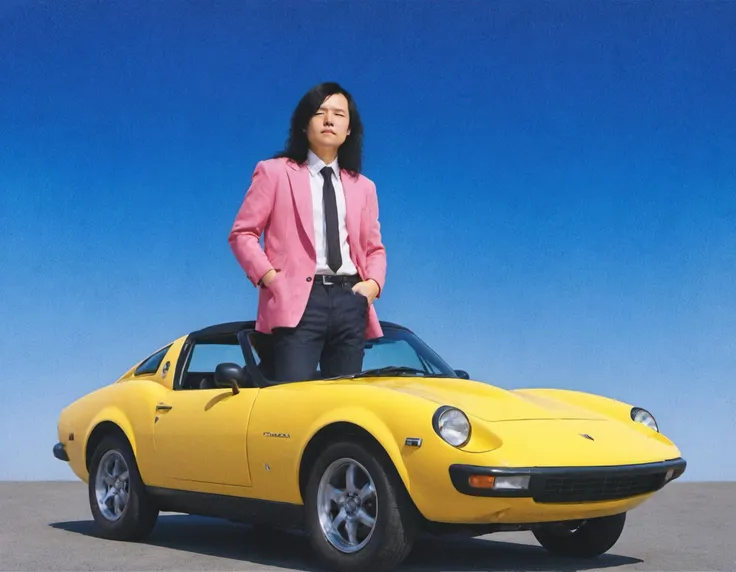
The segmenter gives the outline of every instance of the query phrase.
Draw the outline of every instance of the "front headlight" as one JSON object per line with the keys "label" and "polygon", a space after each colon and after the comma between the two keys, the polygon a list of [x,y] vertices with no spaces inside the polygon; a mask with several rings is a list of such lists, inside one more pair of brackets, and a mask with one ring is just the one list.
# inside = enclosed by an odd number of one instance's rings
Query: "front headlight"
{"label": "front headlight", "polygon": [[659,432],[658,426],[656,421],[652,414],[646,410],[638,407],[634,407],[631,411],[631,418],[635,421],[643,424],[658,432]]}
{"label": "front headlight", "polygon": [[470,437],[471,430],[470,423],[466,415],[460,410],[456,408],[448,406],[441,406],[435,413],[432,421],[434,429],[440,437],[452,446],[459,447],[467,443]]}

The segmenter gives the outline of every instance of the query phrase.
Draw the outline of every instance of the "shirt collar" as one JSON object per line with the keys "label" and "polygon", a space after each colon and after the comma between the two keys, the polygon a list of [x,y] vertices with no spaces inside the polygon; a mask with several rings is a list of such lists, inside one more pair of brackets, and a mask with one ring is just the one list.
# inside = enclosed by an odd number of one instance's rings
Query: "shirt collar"
{"label": "shirt collar", "polygon": [[334,174],[339,178],[339,164],[337,158],[329,165],[326,165],[311,149],[308,152],[308,167],[312,176],[315,176],[320,173],[321,169],[326,166],[330,166],[332,169]]}

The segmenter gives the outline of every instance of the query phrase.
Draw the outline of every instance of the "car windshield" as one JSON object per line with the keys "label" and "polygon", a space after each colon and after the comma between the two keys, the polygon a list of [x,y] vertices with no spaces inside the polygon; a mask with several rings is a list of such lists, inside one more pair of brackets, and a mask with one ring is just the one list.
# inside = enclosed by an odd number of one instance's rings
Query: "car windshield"
{"label": "car windshield", "polygon": [[384,337],[368,340],[366,344],[362,371],[348,377],[393,376],[412,376],[457,377],[456,373],[444,360],[416,335],[405,330],[386,327],[384,331]]}
{"label": "car windshield", "polygon": [[[456,372],[433,350],[422,340],[411,332],[399,328],[386,326],[382,329],[384,334],[381,338],[371,339],[366,342],[363,364],[361,372],[344,377],[364,378],[387,376],[423,376],[459,378]],[[254,357],[258,367],[267,379],[273,381],[272,370],[268,363],[271,352],[269,336],[261,334],[254,334],[249,337]],[[318,368],[315,379],[325,379]]]}

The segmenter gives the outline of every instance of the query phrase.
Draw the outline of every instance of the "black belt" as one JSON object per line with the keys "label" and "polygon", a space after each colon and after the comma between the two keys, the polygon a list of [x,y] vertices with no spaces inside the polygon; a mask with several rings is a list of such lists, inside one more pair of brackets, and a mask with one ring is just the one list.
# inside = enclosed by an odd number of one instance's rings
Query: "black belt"
{"label": "black belt", "polygon": [[346,284],[353,285],[361,281],[360,275],[322,275],[318,274],[314,276],[314,284],[335,285],[344,285]]}

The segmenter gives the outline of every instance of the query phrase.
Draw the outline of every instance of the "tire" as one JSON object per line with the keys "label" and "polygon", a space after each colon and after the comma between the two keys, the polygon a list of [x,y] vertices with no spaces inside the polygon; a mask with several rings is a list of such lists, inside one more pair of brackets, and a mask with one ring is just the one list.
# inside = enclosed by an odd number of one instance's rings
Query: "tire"
{"label": "tire", "polygon": [[[399,565],[411,551],[416,533],[416,511],[390,461],[382,450],[358,442],[346,441],[330,445],[318,458],[311,470],[306,489],[305,507],[306,511],[306,526],[312,547],[320,560],[330,568],[342,572],[387,571]],[[329,516],[334,517],[343,514],[347,519],[337,526],[339,535],[328,536],[323,527],[329,524],[328,512],[320,507],[330,507]],[[344,493],[338,502],[336,495],[329,495],[328,481],[342,485]],[[350,466],[355,468],[354,488],[347,486],[347,473]],[[354,523],[356,544],[349,545],[348,522]],[[373,529],[365,523],[373,517]]]}
{"label": "tire", "polygon": [[593,558],[601,555],[608,551],[619,539],[623,530],[626,518],[626,512],[616,515],[585,520],[578,528],[574,529],[565,528],[561,525],[545,525],[533,530],[533,534],[539,543],[551,553],[557,556],[580,558]]}
{"label": "tire", "polygon": [[[156,524],[159,510],[146,493],[132,449],[124,436],[110,435],[103,438],[95,450],[90,463],[90,472],[88,486],[88,494],[91,511],[101,536],[109,539],[125,541],[138,541],[148,536]],[[106,502],[102,502],[106,497],[110,497]]]}

